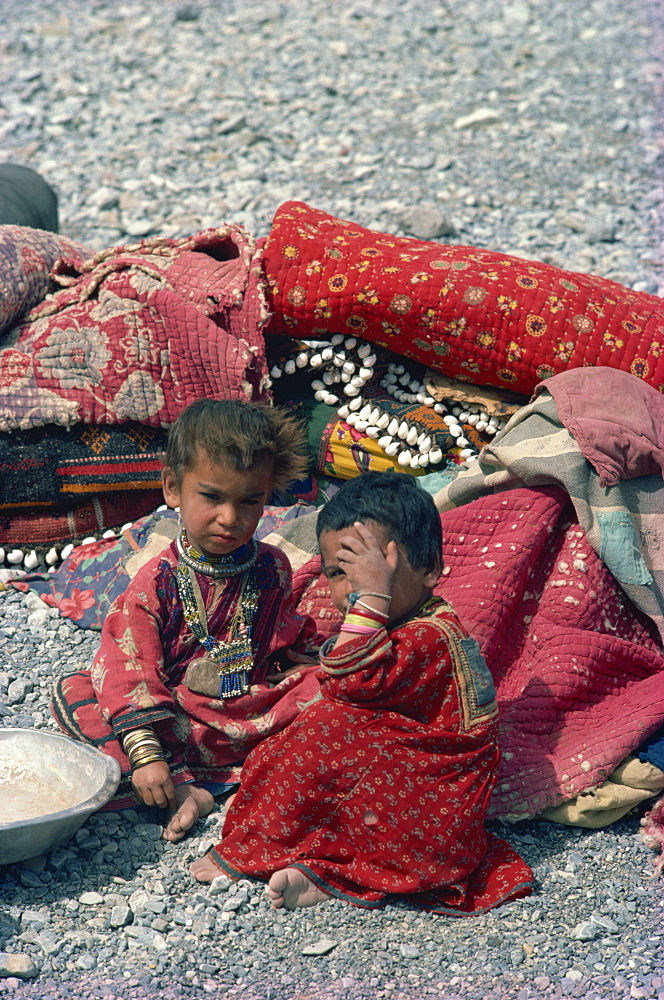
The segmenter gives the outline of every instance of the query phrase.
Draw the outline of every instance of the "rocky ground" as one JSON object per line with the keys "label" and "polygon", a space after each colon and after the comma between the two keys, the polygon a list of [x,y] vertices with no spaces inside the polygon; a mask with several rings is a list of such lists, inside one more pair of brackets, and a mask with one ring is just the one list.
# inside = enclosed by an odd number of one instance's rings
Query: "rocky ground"
{"label": "rocky ground", "polygon": [[[39,169],[59,191],[62,231],[98,249],[149,234],[182,235],[232,219],[263,236],[279,203],[292,197],[383,231],[488,247],[597,273],[650,293],[663,289],[659,240],[658,3],[641,0],[371,0],[219,0],[208,3],[3,0],[0,22],[0,146],[3,158]],[[572,996],[608,1000],[663,1000],[662,881],[653,879],[651,854],[638,838],[638,815],[596,833],[534,822],[500,830],[534,868],[538,885],[533,896],[474,919],[445,919],[394,905],[370,914],[338,902],[292,914],[271,914],[259,888],[243,883],[214,895],[190,881],[186,865],[215,838],[221,815],[214,813],[184,843],[171,847],[158,839],[157,816],[144,811],[93,816],[68,845],[41,859],[0,869],[0,990],[18,998],[133,998],[227,996],[250,1000],[332,1000],[343,998],[516,998]],[[32,598],[0,593],[0,726],[49,727],[48,695],[56,674],[90,662],[97,640]]]}

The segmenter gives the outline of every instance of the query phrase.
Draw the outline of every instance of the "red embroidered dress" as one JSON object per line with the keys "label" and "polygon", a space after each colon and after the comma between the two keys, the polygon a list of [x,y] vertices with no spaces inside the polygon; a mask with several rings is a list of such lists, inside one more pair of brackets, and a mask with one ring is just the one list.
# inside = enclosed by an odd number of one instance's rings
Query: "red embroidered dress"
{"label": "red embroidered dress", "polygon": [[287,866],[297,867],[326,892],[362,907],[383,906],[389,894],[405,895],[420,908],[457,915],[478,912],[531,891],[532,871],[507,844],[484,829],[483,821],[498,769],[498,718],[491,677],[475,641],[464,632],[449,605],[437,600],[425,613],[393,629],[351,640],[336,653],[331,639],[321,650],[322,694],[284,731],[269,738],[253,751],[243,767],[241,786],[224,823],[222,842],[210,853],[217,865],[232,876],[266,878]]}
{"label": "red embroidered dress", "polygon": [[[133,796],[125,802],[131,768],[117,737],[140,726],[153,725],[164,747],[175,784],[191,781],[217,784],[237,781],[244,758],[259,741],[285,727],[318,691],[317,667],[309,667],[273,686],[263,682],[274,656],[287,647],[307,653],[316,642],[313,620],[294,612],[290,563],[282,551],[261,541],[254,568],[259,603],[253,622],[254,667],[248,694],[224,700],[192,691],[183,682],[187,666],[205,652],[186,624],[176,582],[177,550],[176,541],[144,566],[112,606],[102,628],[101,643],[90,672],[85,669],[63,677],[58,684],[52,710],[62,729],[73,737],[95,745],[120,761],[124,781],[112,806],[135,804]],[[241,584],[241,576],[227,577],[222,583],[197,572],[210,635],[223,639],[228,638]]]}

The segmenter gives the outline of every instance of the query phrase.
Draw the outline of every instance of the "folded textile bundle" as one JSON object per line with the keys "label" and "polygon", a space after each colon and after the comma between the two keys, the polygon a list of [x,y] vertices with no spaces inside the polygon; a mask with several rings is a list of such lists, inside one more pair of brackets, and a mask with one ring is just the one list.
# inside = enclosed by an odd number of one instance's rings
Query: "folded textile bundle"
{"label": "folded textile bundle", "polygon": [[300,202],[287,202],[278,209],[263,251],[272,315],[268,331],[281,336],[324,339],[335,333],[357,336],[433,367],[451,377],[484,385],[504,386],[528,395],[538,382],[564,370],[589,365],[603,365],[632,373],[664,392],[664,354],[661,350],[664,304],[660,298],[633,290],[600,277],[570,272],[546,264],[464,246],[448,246],[379,233],[333,217]]}
{"label": "folded textile bundle", "polygon": [[63,287],[46,299],[17,331],[15,344],[0,351],[0,430],[26,429],[46,424],[117,423],[133,420],[156,427],[168,427],[185,405],[202,396],[248,399],[266,398],[267,379],[261,330],[267,319],[259,251],[253,238],[240,226],[228,225],[179,240],[153,238],[134,244],[111,248],[71,268],[71,263],[53,269],[52,276]]}
{"label": "folded textile bundle", "polygon": [[93,251],[72,240],[44,231],[16,225],[0,225],[0,335],[4,335],[20,322],[27,312],[42,301],[51,287],[50,273],[56,261],[62,258],[68,263],[60,265],[63,269],[68,266],[75,267],[92,255]]}

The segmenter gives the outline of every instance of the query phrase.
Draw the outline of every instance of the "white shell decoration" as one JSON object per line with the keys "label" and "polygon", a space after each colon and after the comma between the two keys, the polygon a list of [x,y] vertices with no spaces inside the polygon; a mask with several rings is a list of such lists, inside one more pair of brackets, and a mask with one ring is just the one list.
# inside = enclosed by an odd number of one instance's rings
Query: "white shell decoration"
{"label": "white shell decoration", "polygon": [[385,449],[385,453],[390,457],[396,456],[399,451],[401,447],[401,443],[397,441],[393,441],[392,443],[388,445]]}
{"label": "white shell decoration", "polygon": [[469,445],[469,441],[462,435],[456,439],[456,445],[461,448],[465,448]]}
{"label": "white shell decoration", "polygon": [[56,549],[53,547],[46,552],[45,557],[45,561],[48,566],[52,566],[56,564],[59,559],[59,555]]}
{"label": "white shell decoration", "polygon": [[484,419],[480,419],[475,426],[476,426],[476,430],[479,432],[485,431],[488,425],[486,421]]}
{"label": "white shell decoration", "polygon": [[341,419],[345,419],[349,414],[350,410],[348,404],[344,404],[337,409],[337,414]]}
{"label": "white shell decoration", "polygon": [[326,384],[319,379],[314,379],[311,384],[312,389],[315,391],[323,390]]}
{"label": "white shell decoration", "polygon": [[462,460],[466,460],[471,457],[474,453],[473,449],[469,448],[463,448],[459,454],[459,456]]}
{"label": "white shell decoration", "polygon": [[429,450],[429,459],[432,464],[438,464],[442,460],[443,456],[442,450],[437,447]]}
{"label": "white shell decoration", "polygon": [[459,424],[452,424],[448,426],[449,432],[451,436],[455,438],[459,437],[462,433],[462,429]]}
{"label": "white shell decoration", "polygon": [[414,469],[418,468],[420,464],[420,456],[417,454],[412,454],[410,461],[410,468]]}
{"label": "white shell decoration", "polygon": [[296,371],[296,366],[295,362],[290,358],[284,365],[284,370],[286,374],[292,374]]}
{"label": "white shell decoration", "polygon": [[429,452],[431,448],[432,444],[432,440],[430,436],[426,436],[419,444],[419,450],[421,454],[425,454]]}
{"label": "white shell decoration", "polygon": [[353,337],[350,337],[344,340],[344,347],[349,350],[351,350],[355,347],[357,343],[357,339]]}
{"label": "white shell decoration", "polygon": [[371,354],[372,349],[370,343],[363,343],[357,350],[357,354],[360,359],[364,359]]}
{"label": "white shell decoration", "polygon": [[359,418],[357,413],[350,412],[346,419],[346,423],[347,423],[351,426],[355,427]]}
{"label": "white shell decoration", "polygon": [[355,372],[356,368],[355,364],[350,361],[345,361],[342,366],[344,372],[351,374]]}
{"label": "white shell decoration", "polygon": [[396,435],[399,429],[399,421],[395,418],[391,418],[391,419],[387,427],[387,433],[392,436]]}
{"label": "white shell decoration", "polygon": [[350,383],[344,386],[344,393],[349,396],[353,397],[354,396],[358,396],[360,389]]}
{"label": "white shell decoration", "polygon": [[334,352],[332,348],[328,347],[323,350],[321,354],[321,359],[322,357],[323,362],[327,362],[331,360],[334,356]]}
{"label": "white shell decoration", "polygon": [[397,461],[402,466],[410,465],[411,459],[411,454],[408,450],[404,450],[399,453]]}
{"label": "white shell decoration", "polygon": [[366,380],[363,379],[358,376],[352,376],[350,384],[351,384],[359,388],[363,386]]}
{"label": "white shell decoration", "polygon": [[399,425],[397,433],[398,437],[402,440],[405,440],[409,432],[409,428],[408,424],[404,421]]}
{"label": "white shell decoration", "polygon": [[15,549],[7,553],[6,558],[7,562],[13,565],[17,565],[23,561],[24,555],[22,550]]}
{"label": "white shell decoration", "polygon": [[322,380],[325,385],[330,385],[334,383],[334,377],[332,372],[327,371],[323,373]]}
{"label": "white shell decoration", "polygon": [[470,414],[468,417],[466,422],[470,424],[471,426],[475,426],[478,422],[480,418],[478,414]]}
{"label": "white shell decoration", "polygon": [[36,568],[39,563],[39,559],[35,550],[32,550],[26,555],[24,564],[26,569],[30,570]]}
{"label": "white shell decoration", "polygon": [[386,389],[387,393],[390,395],[395,396],[396,394],[395,386],[393,385],[388,385]]}
{"label": "white shell decoration", "polygon": [[336,405],[339,401],[339,397],[333,393],[326,392],[323,396],[323,402],[328,405]]}
{"label": "white shell decoration", "polygon": [[418,433],[417,428],[413,426],[409,430],[405,440],[408,445],[412,446],[417,443]]}
{"label": "white shell decoration", "polygon": [[73,543],[69,543],[65,545],[61,552],[61,557],[64,561],[70,555],[74,548]]}
{"label": "white shell decoration", "polygon": [[309,357],[307,353],[303,352],[296,356],[295,363],[298,368],[302,368],[306,366],[309,361]]}
{"label": "white shell decoration", "polygon": [[357,431],[362,432],[366,431],[367,427],[369,426],[367,421],[363,420],[358,417],[355,423],[355,427]]}
{"label": "white shell decoration", "polygon": [[321,367],[323,363],[323,359],[321,354],[314,354],[310,359],[310,363],[311,367],[316,368]]}
{"label": "white shell decoration", "polygon": [[392,436],[388,435],[383,436],[378,438],[378,444],[381,448],[385,449],[391,444],[393,440]]}
{"label": "white shell decoration", "polygon": [[[349,407],[351,411],[357,411],[363,406],[364,402],[363,398],[360,396],[358,396],[349,403]],[[347,391],[352,386],[348,386],[346,390]]]}
{"label": "white shell decoration", "polygon": [[341,371],[341,374],[340,381],[344,383],[349,383],[351,380],[351,374],[345,371]]}
{"label": "white shell decoration", "polygon": [[423,468],[428,466],[429,462],[429,455],[430,454],[426,453],[419,456],[419,465]]}
{"label": "white shell decoration", "polygon": [[282,374],[282,370],[278,367],[274,366],[271,370],[270,374],[272,378],[276,379],[280,378]]}
{"label": "white shell decoration", "polygon": [[366,432],[367,436],[373,439],[378,439],[381,433],[381,429],[374,425],[367,425]]}
{"label": "white shell decoration", "polygon": [[330,338],[330,342],[332,346],[336,346],[343,342],[345,335],[337,333]]}
{"label": "white shell decoration", "polygon": [[387,428],[390,422],[390,416],[386,413],[382,413],[376,421],[377,426],[383,429]]}

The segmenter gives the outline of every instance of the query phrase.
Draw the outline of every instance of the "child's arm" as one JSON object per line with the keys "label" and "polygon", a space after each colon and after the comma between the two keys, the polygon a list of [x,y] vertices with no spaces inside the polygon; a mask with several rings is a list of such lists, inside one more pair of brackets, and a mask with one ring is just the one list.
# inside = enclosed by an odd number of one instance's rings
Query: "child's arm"
{"label": "child's arm", "polygon": [[[384,554],[376,538],[368,527],[359,521],[353,525],[359,537],[345,535],[340,538],[340,548],[336,554],[339,567],[344,573],[354,592],[359,594],[365,610],[372,609],[376,612],[379,620],[387,622],[389,611],[393,580],[399,557],[397,547],[394,541],[389,541]],[[350,641],[357,639],[359,632],[353,630],[352,621],[346,619],[336,640],[335,650],[339,650]]]}

